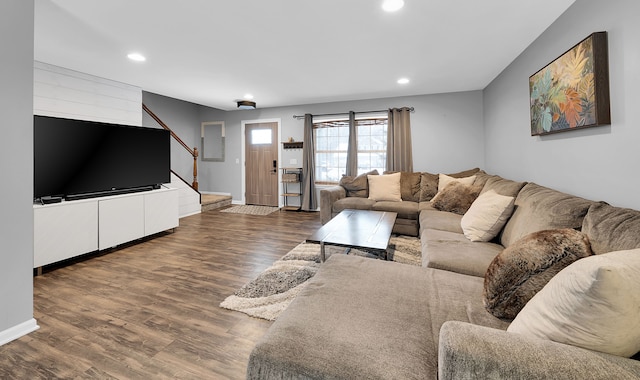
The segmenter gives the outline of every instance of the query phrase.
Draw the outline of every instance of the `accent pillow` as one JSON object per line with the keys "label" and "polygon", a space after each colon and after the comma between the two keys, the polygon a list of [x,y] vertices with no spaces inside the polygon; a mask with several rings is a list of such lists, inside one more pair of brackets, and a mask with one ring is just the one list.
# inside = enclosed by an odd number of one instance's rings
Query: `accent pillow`
{"label": "accent pillow", "polygon": [[545,339],[620,356],[629,357],[640,351],[640,249],[617,251],[589,257],[575,262],[556,275],[522,310],[508,328],[508,332],[517,333],[527,336]]}
{"label": "accent pillow", "polygon": [[[408,201],[419,202],[420,198],[421,188],[421,172],[409,172],[403,171],[398,173],[402,174],[401,175],[400,183],[401,191],[401,197],[403,201]],[[386,171],[382,174],[393,174],[399,172],[390,171]]]}
{"label": "accent pillow", "polygon": [[592,255],[592,253],[587,236],[573,229],[560,229],[539,231],[526,236],[505,249],[492,261],[487,270],[484,281],[483,300],[485,307],[490,313],[499,318],[514,319],[531,298],[537,293],[560,271],[578,259]]}
{"label": "accent pillow", "polygon": [[514,208],[514,197],[501,195],[492,190],[481,193],[461,219],[461,226],[464,234],[470,241],[477,242],[487,242],[493,239],[501,230],[512,213]]}
{"label": "accent pillow", "polygon": [[466,185],[473,185],[473,184],[477,176],[473,175],[468,177],[458,178],[452,177],[448,175],[444,174],[439,174],[438,193],[442,191],[445,188],[452,182],[457,182]]}
{"label": "accent pillow", "polygon": [[438,187],[439,175],[426,172],[421,172],[420,191],[420,202],[429,201],[436,195],[438,191]]}
{"label": "accent pillow", "polygon": [[342,176],[339,183],[341,186],[345,188],[348,197],[360,197],[367,198],[369,193],[368,184],[368,175],[378,175],[378,171],[374,169],[370,172],[359,175],[355,177],[351,176]]}
{"label": "accent pillow", "polygon": [[464,184],[458,181],[453,181],[448,185],[433,198],[431,202],[433,207],[441,211],[447,211],[462,215],[465,214],[471,205],[478,196],[482,188],[481,186],[473,186]]}
{"label": "accent pillow", "polygon": [[393,173],[395,174],[383,175],[369,175],[367,176],[369,184],[369,195],[368,199],[376,201],[402,201],[401,194],[400,183],[401,173]]}

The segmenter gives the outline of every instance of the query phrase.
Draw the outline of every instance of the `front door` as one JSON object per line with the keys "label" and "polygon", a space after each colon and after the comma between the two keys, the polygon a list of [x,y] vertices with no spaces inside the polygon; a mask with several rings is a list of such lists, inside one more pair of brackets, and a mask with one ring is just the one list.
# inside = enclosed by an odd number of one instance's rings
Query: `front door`
{"label": "front door", "polygon": [[269,122],[267,123],[261,123],[245,124],[245,162],[246,204],[273,206],[279,206],[278,191],[278,139],[277,132],[278,122]]}

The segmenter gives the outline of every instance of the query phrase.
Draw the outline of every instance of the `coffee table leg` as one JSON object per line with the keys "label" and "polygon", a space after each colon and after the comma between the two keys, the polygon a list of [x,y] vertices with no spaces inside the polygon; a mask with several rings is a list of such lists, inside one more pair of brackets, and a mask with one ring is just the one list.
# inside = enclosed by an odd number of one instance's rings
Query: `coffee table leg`
{"label": "coffee table leg", "polygon": [[325,246],[323,241],[321,241],[320,244],[320,258],[321,262],[325,262],[326,257],[325,256]]}

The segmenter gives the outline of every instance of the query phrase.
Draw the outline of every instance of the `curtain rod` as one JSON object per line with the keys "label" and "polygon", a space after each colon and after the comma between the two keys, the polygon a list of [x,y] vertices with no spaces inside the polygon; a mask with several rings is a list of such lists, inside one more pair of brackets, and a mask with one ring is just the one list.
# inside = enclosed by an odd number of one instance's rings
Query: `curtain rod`
{"label": "curtain rod", "polygon": [[[330,116],[347,115],[350,113],[348,112],[343,112],[341,113],[332,113],[322,114],[312,115],[315,116]],[[353,112],[356,114],[367,113],[377,113],[386,112],[389,110],[387,109],[384,110],[366,111]],[[302,115],[293,115],[294,120],[295,119],[302,119],[306,116]],[[414,107],[401,107],[404,108],[408,108],[410,112],[414,112]]]}

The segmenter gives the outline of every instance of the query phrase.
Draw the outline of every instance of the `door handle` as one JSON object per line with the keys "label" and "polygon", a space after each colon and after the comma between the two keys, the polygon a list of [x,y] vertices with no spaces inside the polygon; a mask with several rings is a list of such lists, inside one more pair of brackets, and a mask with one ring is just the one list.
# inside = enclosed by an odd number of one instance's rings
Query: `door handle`
{"label": "door handle", "polygon": [[273,166],[272,173],[277,173],[277,160],[273,160]]}

